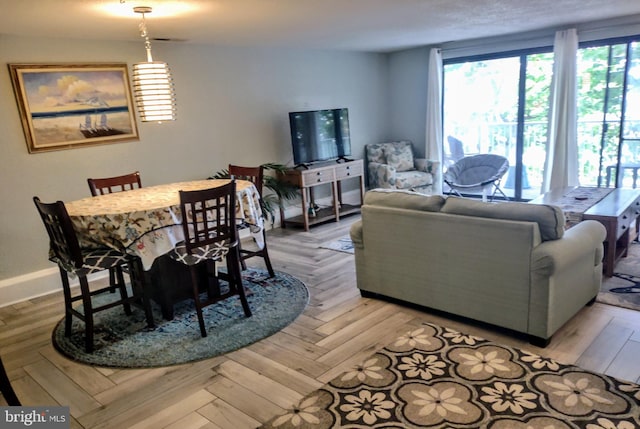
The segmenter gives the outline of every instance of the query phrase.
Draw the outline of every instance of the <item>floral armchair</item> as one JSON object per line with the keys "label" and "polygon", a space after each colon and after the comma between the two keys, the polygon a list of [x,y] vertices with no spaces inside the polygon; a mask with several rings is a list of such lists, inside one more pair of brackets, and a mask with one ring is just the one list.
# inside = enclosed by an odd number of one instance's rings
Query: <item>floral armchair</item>
{"label": "floral armchair", "polygon": [[369,144],[365,146],[369,184],[369,188],[382,188],[412,190],[423,193],[434,193],[434,187],[438,182],[438,176],[440,169],[440,162],[421,158],[415,158],[411,141],[398,141],[385,143]]}

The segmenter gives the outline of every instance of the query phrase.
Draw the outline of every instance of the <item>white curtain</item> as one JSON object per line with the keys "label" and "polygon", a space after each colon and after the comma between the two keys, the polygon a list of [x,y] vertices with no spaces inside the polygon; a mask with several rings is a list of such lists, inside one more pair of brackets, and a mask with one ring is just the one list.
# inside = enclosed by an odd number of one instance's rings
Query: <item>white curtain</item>
{"label": "white curtain", "polygon": [[437,176],[439,179],[434,185],[434,193],[442,193],[442,165],[443,161],[442,150],[443,145],[442,136],[442,76],[443,72],[442,59],[442,54],[440,48],[431,48],[429,56],[427,82],[426,123],[426,158],[430,160],[438,161],[438,172]]}
{"label": "white curtain", "polygon": [[556,32],[554,44],[554,63],[551,89],[549,118],[548,123],[547,150],[543,181],[541,192],[547,192],[552,189],[579,185],[578,164],[577,131],[577,63],[578,38],[576,29],[570,29]]}

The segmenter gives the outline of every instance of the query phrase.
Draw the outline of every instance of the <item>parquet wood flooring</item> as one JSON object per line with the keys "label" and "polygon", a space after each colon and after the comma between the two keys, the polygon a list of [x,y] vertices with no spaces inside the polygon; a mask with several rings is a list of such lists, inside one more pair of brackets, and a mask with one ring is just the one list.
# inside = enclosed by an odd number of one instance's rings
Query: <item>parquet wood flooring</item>
{"label": "parquet wood flooring", "polygon": [[[25,405],[70,405],[72,419],[71,428],[155,428],[179,429],[200,428],[225,429],[252,428],[280,413],[304,396],[403,333],[427,321],[533,351],[539,354],[625,379],[640,382],[640,366],[636,363],[640,352],[640,312],[597,303],[585,308],[557,333],[548,348],[540,349],[528,344],[525,338],[485,326],[383,301],[360,297],[355,284],[354,256],[321,248],[320,244],[342,237],[358,217],[352,216],[335,223],[316,226],[309,233],[299,229],[276,229],[268,232],[269,249],[274,268],[294,275],[307,284],[311,297],[307,309],[295,322],[278,333],[253,345],[226,355],[191,364],[143,370],[124,370],[92,367],[72,362],[58,354],[51,345],[51,333],[55,324],[63,315],[63,301],[60,293],[0,308],[0,352],[17,394]],[[250,265],[260,267],[261,259],[254,258],[247,261]]]}

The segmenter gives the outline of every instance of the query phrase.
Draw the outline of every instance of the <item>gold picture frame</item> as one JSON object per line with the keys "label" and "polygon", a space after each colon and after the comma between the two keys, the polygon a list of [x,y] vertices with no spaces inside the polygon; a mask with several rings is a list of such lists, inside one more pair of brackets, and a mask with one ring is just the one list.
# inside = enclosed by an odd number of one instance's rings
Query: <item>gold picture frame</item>
{"label": "gold picture frame", "polygon": [[8,64],[29,152],[34,153],[126,141],[139,140],[136,120],[134,111],[127,67],[126,63],[95,63],[91,64]]}

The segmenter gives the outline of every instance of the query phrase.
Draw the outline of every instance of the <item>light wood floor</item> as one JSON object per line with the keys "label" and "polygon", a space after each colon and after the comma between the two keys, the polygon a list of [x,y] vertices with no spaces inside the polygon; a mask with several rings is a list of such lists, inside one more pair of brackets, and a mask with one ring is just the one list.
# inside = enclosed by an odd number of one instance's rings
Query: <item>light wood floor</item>
{"label": "light wood floor", "polygon": [[349,217],[340,222],[317,226],[308,233],[298,229],[277,229],[269,232],[270,253],[276,270],[288,272],[305,282],[311,293],[310,305],[294,323],[275,335],[231,354],[191,364],[147,370],[117,370],[92,367],[74,363],[59,355],[52,347],[50,338],[54,324],[63,316],[61,295],[43,297],[0,309],[0,351],[17,394],[25,405],[70,405],[73,428],[227,428],[231,429],[252,428],[278,414],[352,365],[392,340],[396,336],[426,321],[454,328],[489,339],[527,349],[546,356],[632,381],[640,381],[640,313],[597,303],[584,309],[557,333],[548,348],[538,349],[528,344],[525,339],[483,327],[376,300],[361,298],[355,285],[353,255],[318,248],[320,244],[345,235],[356,217]]}

